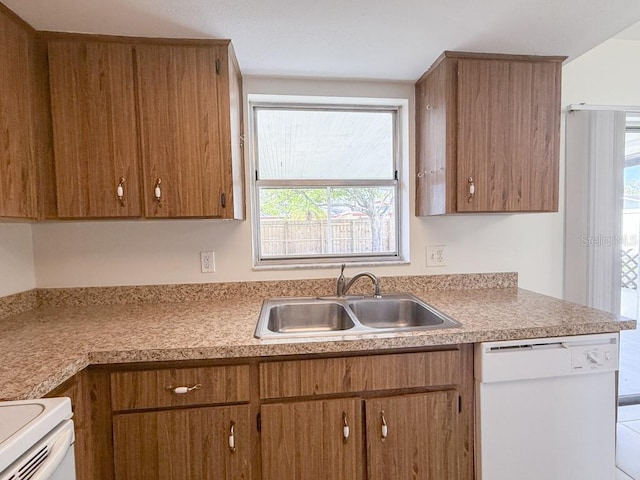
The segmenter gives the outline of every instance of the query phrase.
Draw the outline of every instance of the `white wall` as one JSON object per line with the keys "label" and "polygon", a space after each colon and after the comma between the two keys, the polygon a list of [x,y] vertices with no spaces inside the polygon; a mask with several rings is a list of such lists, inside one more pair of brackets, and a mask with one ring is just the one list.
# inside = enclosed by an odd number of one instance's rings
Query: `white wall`
{"label": "white wall", "polygon": [[563,71],[563,106],[571,104],[583,103],[595,105],[635,105],[640,106],[640,85],[638,81],[640,77],[640,41],[610,39],[564,66]]}
{"label": "white wall", "polygon": [[32,226],[27,223],[0,223],[0,297],[32,289],[36,286],[34,269],[32,235]]}
{"label": "white wall", "polygon": [[[251,267],[251,221],[188,220],[160,221],[58,222],[33,225],[37,286],[44,287],[86,286],[212,282],[337,276],[337,269],[321,269],[253,271]],[[508,271],[517,271],[520,275],[520,285],[524,288],[560,297],[562,293],[562,214],[551,214],[454,216],[434,218],[418,218],[413,215],[414,142],[413,129],[413,85],[409,83],[280,79],[255,77],[245,79],[245,93],[401,98],[410,98],[410,156],[411,160],[410,251],[411,264],[370,268],[380,275],[406,275]],[[448,266],[437,268],[425,268],[425,245],[447,245]],[[199,268],[199,253],[203,250],[215,250],[217,273],[201,274]]]}

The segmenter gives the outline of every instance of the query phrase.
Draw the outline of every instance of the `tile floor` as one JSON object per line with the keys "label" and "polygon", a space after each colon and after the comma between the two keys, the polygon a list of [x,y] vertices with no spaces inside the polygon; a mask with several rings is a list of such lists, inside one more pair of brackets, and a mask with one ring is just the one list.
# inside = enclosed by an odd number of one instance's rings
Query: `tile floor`
{"label": "tile floor", "polygon": [[640,480],[640,405],[623,406],[618,409],[617,443],[616,462],[618,468],[617,473],[616,480]]}

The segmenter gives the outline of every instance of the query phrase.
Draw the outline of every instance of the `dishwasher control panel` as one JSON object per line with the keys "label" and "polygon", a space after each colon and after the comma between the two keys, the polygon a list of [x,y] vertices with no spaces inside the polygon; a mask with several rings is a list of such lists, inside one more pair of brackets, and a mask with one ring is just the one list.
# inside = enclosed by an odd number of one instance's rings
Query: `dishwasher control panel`
{"label": "dishwasher control panel", "polygon": [[571,365],[574,373],[587,372],[591,372],[601,370],[609,371],[618,369],[618,347],[617,343],[607,343],[603,344],[587,345],[574,346],[570,347],[571,351]]}

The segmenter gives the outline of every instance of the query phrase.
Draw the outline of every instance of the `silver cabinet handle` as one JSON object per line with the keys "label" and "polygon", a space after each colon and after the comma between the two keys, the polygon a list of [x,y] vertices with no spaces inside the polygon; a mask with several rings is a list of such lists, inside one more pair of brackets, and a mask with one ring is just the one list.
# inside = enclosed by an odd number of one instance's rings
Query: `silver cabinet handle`
{"label": "silver cabinet handle", "polygon": [[468,201],[470,204],[475,194],[475,186],[474,182],[473,177],[469,177],[468,182]]}
{"label": "silver cabinet handle", "polygon": [[167,388],[170,390],[175,394],[180,395],[186,394],[192,391],[201,389],[202,388],[202,384],[197,384],[190,387],[186,386],[170,387]]}
{"label": "silver cabinet handle", "polygon": [[381,438],[385,439],[388,435],[388,429],[385,417],[384,411],[380,411],[381,421]]}
{"label": "silver cabinet handle", "polygon": [[154,194],[156,202],[160,203],[161,201],[162,193],[161,188],[160,186],[162,181],[159,177],[156,181],[154,189]]}
{"label": "silver cabinet handle", "polygon": [[343,439],[345,443],[348,439],[350,435],[350,428],[348,424],[346,411],[342,413],[343,421]]}
{"label": "silver cabinet handle", "polygon": [[228,443],[231,454],[236,452],[235,439],[235,422],[231,420],[230,425],[230,430],[229,432]]}
{"label": "silver cabinet handle", "polygon": [[417,173],[417,177],[420,178],[426,177],[438,173],[436,172],[444,171],[444,167],[439,167],[434,169],[428,170],[424,170]]}
{"label": "silver cabinet handle", "polygon": [[121,177],[117,186],[116,191],[117,197],[120,202],[121,206],[125,206],[124,195],[124,185],[125,181],[124,177]]}

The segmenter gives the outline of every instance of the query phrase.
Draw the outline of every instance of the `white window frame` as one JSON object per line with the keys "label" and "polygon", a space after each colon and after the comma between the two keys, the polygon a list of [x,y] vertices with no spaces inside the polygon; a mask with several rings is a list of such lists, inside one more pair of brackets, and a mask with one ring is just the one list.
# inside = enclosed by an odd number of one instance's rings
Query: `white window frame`
{"label": "white window frame", "polygon": [[[298,267],[334,267],[342,263],[353,265],[383,265],[408,263],[406,256],[408,249],[408,182],[405,176],[408,168],[407,127],[407,115],[408,101],[404,99],[364,99],[341,97],[309,97],[274,95],[256,95],[248,94],[248,100],[250,141],[249,146],[250,165],[249,178],[251,195],[253,262],[253,269],[293,268]],[[274,109],[298,109],[361,111],[381,111],[394,113],[394,144],[393,167],[395,179],[386,180],[260,180],[258,160],[256,111],[263,108]],[[394,186],[396,190],[395,207],[396,229],[396,253],[382,252],[378,254],[356,254],[316,255],[289,257],[277,257],[261,258],[260,253],[261,242],[260,231],[259,188],[270,186],[278,187],[367,186]]]}

